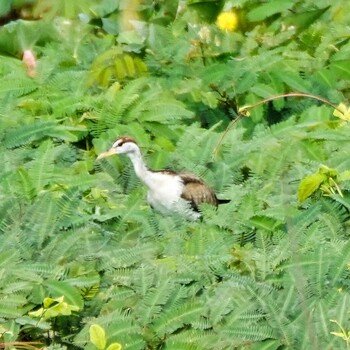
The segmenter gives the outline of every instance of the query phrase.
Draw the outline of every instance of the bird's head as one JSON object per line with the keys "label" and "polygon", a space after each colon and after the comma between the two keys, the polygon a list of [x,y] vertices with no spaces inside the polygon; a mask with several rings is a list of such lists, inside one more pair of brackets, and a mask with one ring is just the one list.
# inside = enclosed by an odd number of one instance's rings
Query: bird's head
{"label": "bird's head", "polygon": [[97,158],[97,160],[108,157],[115,154],[130,154],[139,151],[139,148],[134,140],[130,137],[126,136],[127,137],[121,137],[117,139],[109,150],[100,154]]}

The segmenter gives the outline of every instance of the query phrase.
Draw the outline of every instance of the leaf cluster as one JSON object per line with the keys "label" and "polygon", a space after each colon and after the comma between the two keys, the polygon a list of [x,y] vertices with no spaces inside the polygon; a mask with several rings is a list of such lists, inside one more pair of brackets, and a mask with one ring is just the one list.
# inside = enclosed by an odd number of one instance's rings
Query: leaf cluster
{"label": "leaf cluster", "polygon": [[[24,18],[12,21],[0,28],[0,158],[0,345],[39,341],[50,349],[90,349],[112,347],[126,349],[214,349],[338,349],[348,338],[339,336],[337,325],[349,330],[349,209],[349,124],[346,118],[336,119],[330,106],[305,98],[280,98],[258,106],[228,129],[242,107],[270,97],[295,91],[319,95],[336,105],[349,97],[349,43],[345,25],[349,20],[349,6],[342,1],[198,1],[146,2],[110,1],[61,1],[11,1],[5,1],[0,7],[0,14],[19,13]],[[127,160],[116,157],[96,163],[97,154],[107,149],[120,135],[129,135],[138,140],[150,168],[188,169],[207,181],[221,197],[232,201],[216,209],[202,205],[203,221],[189,223],[180,217],[161,217],[145,204],[145,193]],[[238,24],[235,30],[222,31],[215,22],[218,13],[237,12]],[[30,74],[22,55],[28,49],[34,56]]]}

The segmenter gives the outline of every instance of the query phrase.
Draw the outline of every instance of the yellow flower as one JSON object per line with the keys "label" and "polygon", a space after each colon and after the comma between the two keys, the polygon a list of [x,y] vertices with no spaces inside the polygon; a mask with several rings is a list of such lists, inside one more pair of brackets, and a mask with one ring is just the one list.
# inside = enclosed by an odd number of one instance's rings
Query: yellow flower
{"label": "yellow flower", "polygon": [[237,28],[238,24],[238,17],[236,13],[234,12],[221,12],[217,18],[217,26],[223,31],[233,31]]}

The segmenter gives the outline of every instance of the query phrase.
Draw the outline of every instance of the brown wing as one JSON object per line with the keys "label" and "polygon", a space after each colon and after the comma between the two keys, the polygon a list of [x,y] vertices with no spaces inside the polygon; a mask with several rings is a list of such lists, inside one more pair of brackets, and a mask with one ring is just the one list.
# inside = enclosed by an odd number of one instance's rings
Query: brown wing
{"label": "brown wing", "polygon": [[208,203],[217,206],[218,204],[218,200],[213,190],[206,184],[200,179],[194,175],[190,174],[179,174],[184,184],[184,188],[181,197],[186,200],[190,202],[191,206],[194,210],[198,210],[198,206],[202,203]]}

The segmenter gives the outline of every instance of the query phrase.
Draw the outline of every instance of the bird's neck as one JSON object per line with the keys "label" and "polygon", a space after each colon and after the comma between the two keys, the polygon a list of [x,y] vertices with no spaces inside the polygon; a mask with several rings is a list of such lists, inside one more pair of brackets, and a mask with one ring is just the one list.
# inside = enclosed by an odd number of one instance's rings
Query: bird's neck
{"label": "bird's neck", "polygon": [[147,186],[150,188],[152,187],[152,171],[149,170],[146,165],[143,159],[140,151],[138,149],[138,151],[131,153],[127,154],[133,164],[134,170],[139,179]]}

